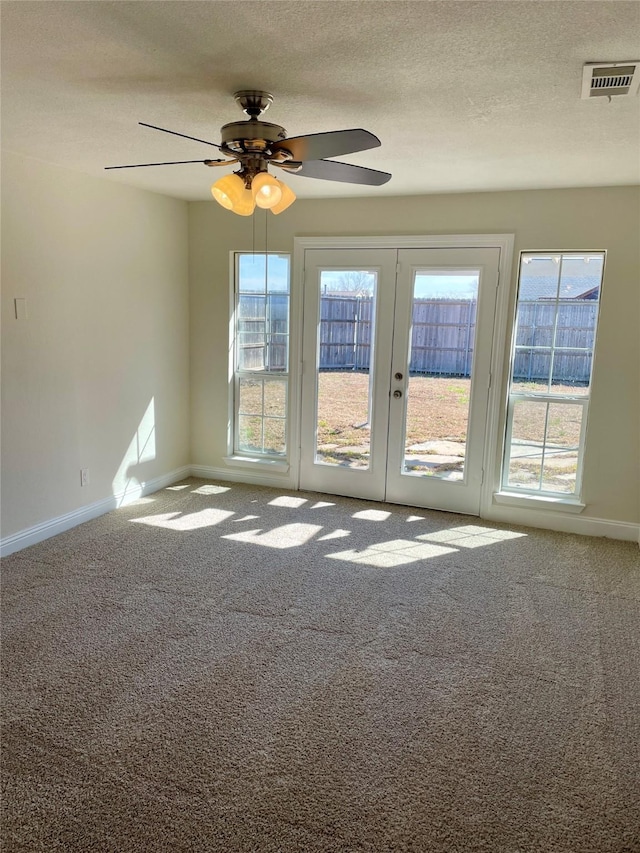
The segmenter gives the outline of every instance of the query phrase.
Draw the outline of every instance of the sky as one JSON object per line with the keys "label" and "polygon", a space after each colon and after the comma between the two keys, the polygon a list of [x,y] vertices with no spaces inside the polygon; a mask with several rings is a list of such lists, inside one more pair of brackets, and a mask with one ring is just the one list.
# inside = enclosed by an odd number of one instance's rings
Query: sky
{"label": "sky", "polygon": [[[415,278],[415,298],[436,298],[473,299],[477,297],[478,281],[478,274],[450,274],[438,273],[422,274],[418,273]],[[322,285],[327,284],[329,290],[334,289],[341,291],[340,281],[341,271],[322,271]],[[371,282],[375,282],[375,272],[368,275]]]}
{"label": "sky", "polygon": [[[415,280],[415,298],[434,298],[473,299],[477,297],[478,275],[470,273],[449,274],[435,272],[428,274],[417,274]],[[242,253],[239,257],[240,292],[265,292],[265,255],[261,253]],[[287,292],[289,288],[289,271],[290,259],[288,255],[269,254],[268,259],[268,274],[267,279],[269,292]],[[340,283],[342,271],[322,271],[322,283],[327,285],[328,289],[342,290]],[[364,270],[359,272],[365,273],[371,282],[375,282],[375,273]]]}
{"label": "sky", "polygon": [[[415,299],[433,298],[472,299],[477,298],[478,274],[461,271],[447,273],[434,271],[428,274],[417,273],[415,280]],[[239,255],[240,275],[240,290],[246,292],[265,292],[265,253],[243,253]],[[286,255],[269,254],[268,268],[268,292],[288,292],[289,288],[290,256]],[[564,255],[562,269],[564,275],[597,275],[601,273],[604,259],[604,255],[596,255],[587,259],[583,256]],[[534,260],[523,267],[523,276],[530,277],[541,275],[558,274],[560,268],[551,256],[534,256],[525,256]],[[344,272],[336,270],[322,271],[322,283],[329,289],[344,290],[340,286],[340,278]],[[371,282],[375,282],[375,272],[363,270],[358,272],[369,276]]]}
{"label": "sky", "polygon": [[427,276],[422,276],[418,274],[415,280],[415,298],[440,298],[473,299],[477,298],[479,275],[452,275],[434,274]]}
{"label": "sky", "polygon": [[[265,292],[265,257],[264,253],[246,254],[239,255],[239,279],[241,292]],[[269,292],[287,292],[289,288],[289,265],[290,259],[288,255],[282,255],[268,254],[268,274],[267,279]]]}

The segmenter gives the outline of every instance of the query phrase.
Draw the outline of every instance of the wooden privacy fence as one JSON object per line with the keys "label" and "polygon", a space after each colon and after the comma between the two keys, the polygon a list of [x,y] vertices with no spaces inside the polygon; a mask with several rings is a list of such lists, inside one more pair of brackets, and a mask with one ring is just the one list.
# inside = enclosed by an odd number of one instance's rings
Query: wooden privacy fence
{"label": "wooden privacy fence", "polygon": [[[554,300],[523,301],[519,302],[519,321],[516,333],[516,344],[514,370],[514,378],[523,380],[548,379],[551,371],[553,381],[573,383],[588,383],[590,378],[598,307],[598,301],[574,299],[559,301],[556,323],[556,304]],[[553,357],[551,350],[553,344]]]}
{"label": "wooden privacy fence", "polygon": [[[476,302],[471,300],[415,300],[413,310],[410,373],[453,375],[469,375],[471,366],[476,317]],[[320,350],[320,369],[368,369],[370,363],[372,318],[373,307],[371,298],[347,298],[323,297],[321,301]]]}
{"label": "wooden privacy fence", "polygon": [[[521,302],[516,337],[515,378],[529,380],[548,379],[555,331],[555,346],[553,356],[553,379],[566,382],[588,382],[590,374],[597,302],[580,300],[560,301],[556,322],[554,300]],[[470,376],[476,325],[477,302],[473,300],[440,300],[416,299],[413,306],[410,372],[431,375]],[[321,298],[319,361],[320,370],[368,370],[370,365],[373,305],[371,297],[326,297]],[[288,296],[284,294],[241,294],[239,305],[239,365],[240,369],[277,371],[286,369],[288,339]]]}
{"label": "wooden privacy fence", "polygon": [[241,293],[238,300],[237,335],[237,355],[239,369],[282,371],[286,370],[287,362],[289,317],[289,294],[251,294]]}

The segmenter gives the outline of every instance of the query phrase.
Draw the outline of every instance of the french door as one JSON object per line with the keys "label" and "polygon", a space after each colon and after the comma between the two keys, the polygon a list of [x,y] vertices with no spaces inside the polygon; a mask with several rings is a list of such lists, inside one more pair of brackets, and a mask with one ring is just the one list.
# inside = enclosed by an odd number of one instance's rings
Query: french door
{"label": "french door", "polygon": [[479,515],[491,360],[491,349],[500,256],[500,248],[432,248],[424,249],[306,249],[305,256],[300,488]]}

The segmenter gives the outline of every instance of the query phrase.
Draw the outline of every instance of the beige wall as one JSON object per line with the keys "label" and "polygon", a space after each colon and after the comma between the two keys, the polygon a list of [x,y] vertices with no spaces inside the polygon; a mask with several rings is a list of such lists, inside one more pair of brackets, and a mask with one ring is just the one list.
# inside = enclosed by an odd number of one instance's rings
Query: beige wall
{"label": "beige wall", "polygon": [[[640,193],[637,187],[606,188],[449,195],[419,197],[297,201],[287,212],[268,219],[268,249],[292,253],[294,236],[483,233],[515,233],[515,250],[609,250],[603,291],[584,479],[585,516],[634,523],[639,522],[640,347]],[[191,319],[191,462],[224,469],[227,427],[227,402],[229,251],[251,249],[253,221],[230,215],[214,203],[200,202],[189,204]],[[264,219],[257,219],[256,249],[264,249]],[[515,289],[515,269],[509,287]]]}
{"label": "beige wall", "polygon": [[[233,216],[213,203],[185,203],[8,154],[3,157],[2,224],[2,538],[73,511],[190,464],[226,468],[229,251],[252,247],[253,221]],[[417,197],[298,201],[288,212],[268,219],[270,250],[293,252],[293,236],[324,236],[514,232],[519,249],[608,249],[590,420],[584,487],[588,517],[637,523],[639,519],[640,342],[640,195],[637,187]],[[29,320],[15,320],[13,300],[27,298]],[[256,249],[264,249],[264,219],[256,221]],[[90,486],[80,487],[80,468],[90,468]]]}
{"label": "beige wall", "polygon": [[[9,535],[91,504],[188,464],[188,277],[187,203],[90,177],[6,153],[3,158],[2,213],[2,537]],[[15,320],[14,298],[27,298],[28,320]],[[89,468],[90,485],[80,487],[80,468]]]}

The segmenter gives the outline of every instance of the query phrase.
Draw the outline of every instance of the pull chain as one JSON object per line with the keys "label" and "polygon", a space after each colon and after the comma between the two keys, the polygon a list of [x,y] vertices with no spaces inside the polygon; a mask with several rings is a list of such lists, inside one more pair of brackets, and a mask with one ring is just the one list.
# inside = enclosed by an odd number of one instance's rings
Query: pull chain
{"label": "pull chain", "polygon": [[269,268],[269,211],[265,209],[264,216],[264,290],[265,294],[269,292],[269,284],[267,279]]}
{"label": "pull chain", "polygon": [[268,283],[267,279],[268,275],[268,258],[269,260],[268,251],[268,223],[269,211],[265,209],[264,213],[265,217],[265,293],[268,292]]}

